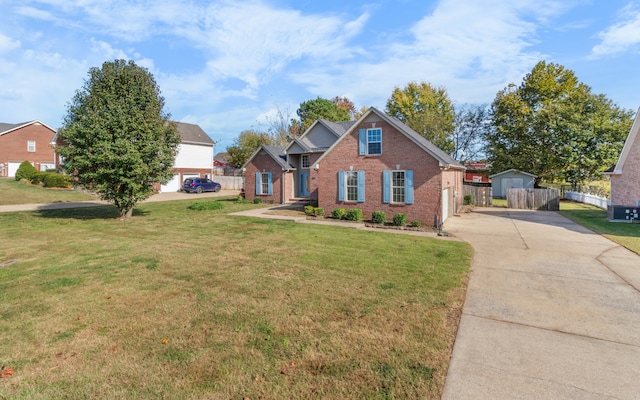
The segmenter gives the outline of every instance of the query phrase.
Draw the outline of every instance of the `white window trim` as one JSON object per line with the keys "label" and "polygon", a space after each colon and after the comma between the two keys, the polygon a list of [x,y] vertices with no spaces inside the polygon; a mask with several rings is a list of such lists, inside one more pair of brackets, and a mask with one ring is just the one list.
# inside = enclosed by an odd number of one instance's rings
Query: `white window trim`
{"label": "white window trim", "polygon": [[[367,128],[366,131],[366,151],[367,155],[381,155],[382,153],[382,128]],[[369,131],[379,130],[380,132],[380,141],[372,142],[369,141]],[[380,152],[378,153],[370,153],[369,150],[369,144],[371,143],[379,143],[380,145]]]}
{"label": "white window trim", "polygon": [[32,140],[27,140],[27,152],[36,152],[36,141]]}
{"label": "white window trim", "polygon": [[[406,170],[391,170],[390,191],[391,189],[390,198],[390,203],[395,204],[406,204]],[[399,172],[403,173],[403,186],[398,186],[394,185],[395,180],[394,179],[394,174]],[[403,201],[397,201],[394,199],[395,195],[394,189],[401,188],[403,192]]]}

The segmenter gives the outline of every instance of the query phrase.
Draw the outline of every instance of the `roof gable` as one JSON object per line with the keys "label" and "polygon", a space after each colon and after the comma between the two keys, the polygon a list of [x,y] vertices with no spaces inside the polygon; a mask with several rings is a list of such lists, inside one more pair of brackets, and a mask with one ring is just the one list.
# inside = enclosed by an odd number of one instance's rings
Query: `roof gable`
{"label": "roof gable", "polygon": [[197,125],[188,123],[171,121],[174,123],[181,138],[181,142],[187,144],[192,144],[205,145],[213,147],[216,143]]}
{"label": "roof gable", "polygon": [[242,167],[244,168],[253,161],[254,158],[262,151],[263,151],[279,164],[280,167],[284,170],[292,169],[294,167],[290,165],[286,160],[286,156],[284,152],[285,148],[284,146],[261,145],[249,158]]}
{"label": "roof gable", "polygon": [[356,122],[354,121],[334,122],[318,119],[299,137],[292,140],[285,149],[286,154],[291,154],[319,152],[324,152]]}
{"label": "roof gable", "polygon": [[56,132],[54,129],[41,122],[38,120],[31,121],[14,124],[6,123],[0,123],[0,136],[17,130],[25,127],[31,125],[40,125],[50,130],[55,134]]}
{"label": "roof gable", "polygon": [[353,123],[317,161],[317,164],[342,141],[347,136],[353,132],[356,126],[374,114],[395,128],[399,132],[408,138],[417,145],[417,147],[424,151],[436,159],[439,163],[441,167],[461,169],[465,169],[465,167],[432,143],[420,135],[408,126],[397,119],[386,114],[372,106],[359,120]]}
{"label": "roof gable", "polygon": [[640,146],[640,108],[639,108],[630,131],[625,141],[624,145],[617,162],[613,170],[607,170],[606,172],[607,174],[618,175],[622,174],[623,167],[631,151],[632,147],[636,146]]}
{"label": "roof gable", "polygon": [[490,177],[488,178],[492,178],[510,173],[522,174],[523,175],[529,176],[533,178],[535,178],[538,176],[533,174],[518,170],[514,168],[512,168],[507,170],[488,176]]}

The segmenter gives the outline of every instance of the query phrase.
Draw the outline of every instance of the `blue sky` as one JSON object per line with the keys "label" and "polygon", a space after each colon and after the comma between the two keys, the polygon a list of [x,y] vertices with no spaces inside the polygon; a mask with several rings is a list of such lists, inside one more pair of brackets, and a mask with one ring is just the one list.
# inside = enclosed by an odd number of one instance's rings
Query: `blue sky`
{"label": "blue sky", "polygon": [[625,108],[636,110],[640,105],[640,0],[440,0],[436,1],[286,0],[241,1],[160,0],[131,2],[116,0],[28,0],[14,1],[0,0],[0,122],[15,123],[38,119],[55,129],[60,127],[69,100],[86,79],[88,70],[116,58],[131,59],[154,74],[166,102],[166,109],[174,120],[199,124],[218,144],[216,152],[223,151],[243,129],[267,129],[277,109],[293,117],[300,102],[319,97],[347,96],[358,106],[373,106],[383,109],[393,89],[414,81],[425,81],[445,88],[454,103],[491,103],[497,92],[510,83],[518,84],[539,60],[558,63],[575,72],[580,80]]}

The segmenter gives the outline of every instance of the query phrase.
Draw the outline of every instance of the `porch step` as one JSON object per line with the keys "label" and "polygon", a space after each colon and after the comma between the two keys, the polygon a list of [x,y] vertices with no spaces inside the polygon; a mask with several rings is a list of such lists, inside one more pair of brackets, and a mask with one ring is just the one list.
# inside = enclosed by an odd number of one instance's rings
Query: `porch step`
{"label": "porch step", "polygon": [[285,205],[290,207],[301,208],[310,204],[310,200],[307,198],[291,198],[285,202]]}

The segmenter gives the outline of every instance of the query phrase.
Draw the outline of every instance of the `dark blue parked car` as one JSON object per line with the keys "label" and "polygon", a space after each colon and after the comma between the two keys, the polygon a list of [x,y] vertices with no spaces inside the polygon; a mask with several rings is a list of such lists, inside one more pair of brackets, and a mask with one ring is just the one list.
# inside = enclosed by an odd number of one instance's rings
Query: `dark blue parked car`
{"label": "dark blue parked car", "polygon": [[183,181],[182,190],[186,192],[196,193],[200,193],[208,191],[219,192],[222,186],[218,183],[214,182],[207,178],[188,178]]}

